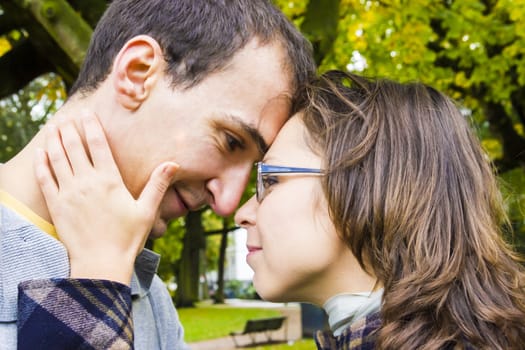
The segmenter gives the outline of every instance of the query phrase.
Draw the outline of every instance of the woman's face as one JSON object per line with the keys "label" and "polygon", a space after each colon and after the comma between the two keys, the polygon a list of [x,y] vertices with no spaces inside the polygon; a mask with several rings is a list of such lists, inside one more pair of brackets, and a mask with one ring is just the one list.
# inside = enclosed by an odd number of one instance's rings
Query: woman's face
{"label": "woman's face", "polygon": [[[272,175],[267,178],[264,198],[259,204],[254,196],[238,210],[235,218],[237,223],[247,229],[248,263],[254,271],[254,285],[261,298],[272,301],[305,301],[322,305],[327,298],[339,292],[348,291],[343,285],[347,279],[344,275],[349,269],[348,263],[356,263],[350,251],[338,236],[329,217],[326,199],[322,190],[320,176],[300,174],[288,174],[286,175]],[[299,116],[294,116],[285,124],[262,162],[269,165],[320,169],[322,165],[322,159],[311,151],[305,141],[305,128]]]}

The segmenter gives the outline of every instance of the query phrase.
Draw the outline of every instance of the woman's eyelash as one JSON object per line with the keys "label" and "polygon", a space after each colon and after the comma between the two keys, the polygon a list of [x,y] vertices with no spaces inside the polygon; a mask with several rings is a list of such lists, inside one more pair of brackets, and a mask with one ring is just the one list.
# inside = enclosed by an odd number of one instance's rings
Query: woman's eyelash
{"label": "woman's eyelash", "polygon": [[278,177],[275,175],[264,175],[262,178],[262,182],[264,187],[267,188],[273,185],[278,183]]}

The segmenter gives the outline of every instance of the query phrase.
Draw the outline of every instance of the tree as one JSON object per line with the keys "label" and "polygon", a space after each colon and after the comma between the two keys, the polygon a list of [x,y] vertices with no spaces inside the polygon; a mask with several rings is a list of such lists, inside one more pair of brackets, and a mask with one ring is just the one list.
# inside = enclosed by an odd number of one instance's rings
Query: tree
{"label": "tree", "polygon": [[199,281],[201,274],[200,261],[201,253],[205,246],[204,234],[204,230],[201,218],[202,211],[191,212],[186,216],[185,233],[184,237],[182,255],[177,273],[178,286],[176,302],[178,306],[193,306],[198,299],[199,293]]}

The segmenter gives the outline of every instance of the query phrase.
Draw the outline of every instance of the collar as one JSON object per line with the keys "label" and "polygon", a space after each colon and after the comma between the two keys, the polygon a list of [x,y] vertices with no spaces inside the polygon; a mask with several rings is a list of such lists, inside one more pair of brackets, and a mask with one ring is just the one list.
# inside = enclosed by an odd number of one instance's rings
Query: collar
{"label": "collar", "polygon": [[329,317],[328,321],[332,332],[336,336],[340,335],[343,330],[357,320],[362,318],[369,314],[379,311],[381,304],[383,292],[382,288],[376,291],[371,292],[345,293],[336,295],[330,298],[323,306]]}
{"label": "collar", "polygon": [[24,204],[8,193],[0,188],[0,203],[14,211],[18,214],[23,217],[34,225],[54,238],[58,240],[58,236],[56,232],[55,228],[52,224],[45,220]]}
{"label": "collar", "polygon": [[134,268],[134,272],[132,277],[130,286],[132,296],[144,297],[149,291],[152,282],[155,275],[157,271],[160,260],[160,255],[148,249],[144,248],[142,252],[138,255],[135,261]]}

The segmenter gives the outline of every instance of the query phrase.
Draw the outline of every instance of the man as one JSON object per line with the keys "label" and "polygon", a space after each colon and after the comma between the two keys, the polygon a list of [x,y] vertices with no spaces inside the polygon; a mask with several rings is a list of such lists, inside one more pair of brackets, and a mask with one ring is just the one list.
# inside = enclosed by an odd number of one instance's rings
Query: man
{"label": "man", "polygon": [[[219,215],[228,215],[235,209],[247,182],[252,165],[261,156],[291,113],[300,88],[314,71],[308,44],[298,32],[267,0],[114,0],[95,29],[83,67],[66,103],[51,120],[59,128],[71,125],[82,130],[79,111],[88,110],[97,114],[127,189],[137,199],[142,192],[153,170],[162,162],[175,162],[180,166],[162,200],[151,234],[155,238],[162,235],[169,220],[207,204]],[[69,277],[69,265],[67,253],[62,244],[51,236],[54,232],[49,212],[32,169],[35,150],[46,146],[45,134],[41,131],[22,151],[0,169],[1,209],[1,231],[0,339],[3,349],[16,349],[17,287],[21,281]],[[131,284],[135,349],[170,349],[183,347],[182,330],[168,294],[155,274],[158,256],[145,250],[137,259]],[[63,307],[49,312],[58,318]],[[32,289],[31,284],[21,288]]]}

